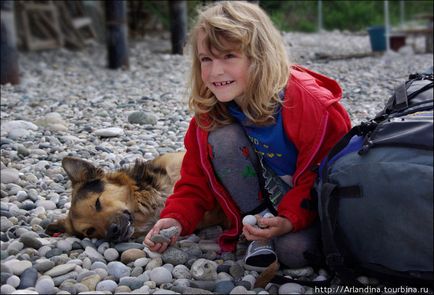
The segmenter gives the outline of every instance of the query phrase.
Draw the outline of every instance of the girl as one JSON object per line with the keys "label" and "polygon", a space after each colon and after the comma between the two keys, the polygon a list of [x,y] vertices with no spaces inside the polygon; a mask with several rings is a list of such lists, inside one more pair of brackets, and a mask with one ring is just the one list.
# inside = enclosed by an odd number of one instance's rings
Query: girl
{"label": "girl", "polygon": [[[278,258],[280,262],[291,268],[301,267],[307,264],[306,253],[318,250],[318,226],[313,225],[316,215],[316,199],[311,194],[316,175],[312,168],[316,166],[332,147],[350,128],[349,116],[339,102],[342,90],[334,80],[296,65],[290,65],[281,35],[263,10],[258,5],[239,1],[221,1],[206,7],[199,14],[198,20],[189,37],[192,61],[189,104],[194,114],[185,137],[186,152],[181,169],[181,178],[175,186],[174,192],[168,199],[158,221],[145,238],[144,243],[153,251],[164,252],[169,243],[154,243],[149,239],[161,230],[176,225],[183,236],[193,232],[205,212],[220,204],[231,226],[218,238],[222,251],[233,251],[241,231],[251,242],[245,260],[245,268],[259,270],[267,266]],[[241,220],[246,214],[256,214],[260,228],[247,224],[243,226]],[[265,213],[273,213],[272,217],[264,218]],[[171,245],[176,241],[176,237],[171,240]]]}

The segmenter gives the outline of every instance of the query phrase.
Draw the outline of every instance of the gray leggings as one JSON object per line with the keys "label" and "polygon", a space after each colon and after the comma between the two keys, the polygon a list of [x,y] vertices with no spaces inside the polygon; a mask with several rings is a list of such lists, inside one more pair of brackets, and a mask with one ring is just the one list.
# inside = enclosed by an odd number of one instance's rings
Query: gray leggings
{"label": "gray leggings", "polygon": [[[277,194],[275,207],[281,199],[280,197],[290,189],[284,182],[262,163],[256,154],[252,145],[241,126],[237,124],[232,124],[217,129],[210,132],[208,140],[212,150],[212,162],[214,170],[219,180],[230,194],[232,198],[239,208],[242,215],[244,215],[261,205],[262,201],[260,197],[260,183],[258,177],[259,173],[265,177],[265,186],[272,184],[271,193]],[[313,255],[318,258],[319,248],[319,224],[316,224],[306,229],[296,232],[291,232],[275,238],[274,242],[276,253],[280,262],[288,267],[295,268],[303,267],[307,265],[306,255]]]}

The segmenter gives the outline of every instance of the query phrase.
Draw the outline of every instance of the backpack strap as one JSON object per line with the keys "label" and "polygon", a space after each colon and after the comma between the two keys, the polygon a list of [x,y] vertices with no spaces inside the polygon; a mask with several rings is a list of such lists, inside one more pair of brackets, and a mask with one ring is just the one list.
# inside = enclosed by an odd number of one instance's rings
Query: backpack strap
{"label": "backpack strap", "polygon": [[[432,72],[430,73],[421,73],[411,74],[408,81],[399,85],[394,89],[394,93],[389,99],[386,104],[385,108],[379,113],[375,117],[375,121],[381,121],[388,117],[388,115],[394,112],[398,112],[404,109],[408,108],[410,100],[419,94],[433,87],[433,76]],[[412,84],[414,81],[418,81],[420,80],[429,80],[432,82],[419,89],[411,93],[408,93],[407,90]]]}
{"label": "backpack strap", "polygon": [[407,88],[405,83],[398,85],[395,89],[394,93],[395,98],[394,101],[394,105],[391,107],[395,110],[400,110],[408,107],[408,101],[407,92]]}

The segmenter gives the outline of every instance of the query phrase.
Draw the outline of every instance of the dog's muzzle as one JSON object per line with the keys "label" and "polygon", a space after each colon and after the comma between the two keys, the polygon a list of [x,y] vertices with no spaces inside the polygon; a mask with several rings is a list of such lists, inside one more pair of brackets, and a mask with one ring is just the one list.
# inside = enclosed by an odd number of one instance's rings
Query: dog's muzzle
{"label": "dog's muzzle", "polygon": [[116,216],[112,221],[112,222],[107,230],[106,239],[115,242],[120,242],[127,241],[132,235],[134,231],[133,222],[133,217],[129,211],[125,210],[122,214]]}

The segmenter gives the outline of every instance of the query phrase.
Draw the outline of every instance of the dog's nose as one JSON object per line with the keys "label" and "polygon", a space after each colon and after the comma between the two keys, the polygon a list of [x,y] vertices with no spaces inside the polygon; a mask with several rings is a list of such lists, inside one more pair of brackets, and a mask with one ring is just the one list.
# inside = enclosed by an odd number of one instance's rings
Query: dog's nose
{"label": "dog's nose", "polygon": [[121,234],[121,227],[116,224],[111,224],[109,227],[108,231],[108,235],[110,238],[115,239]]}

